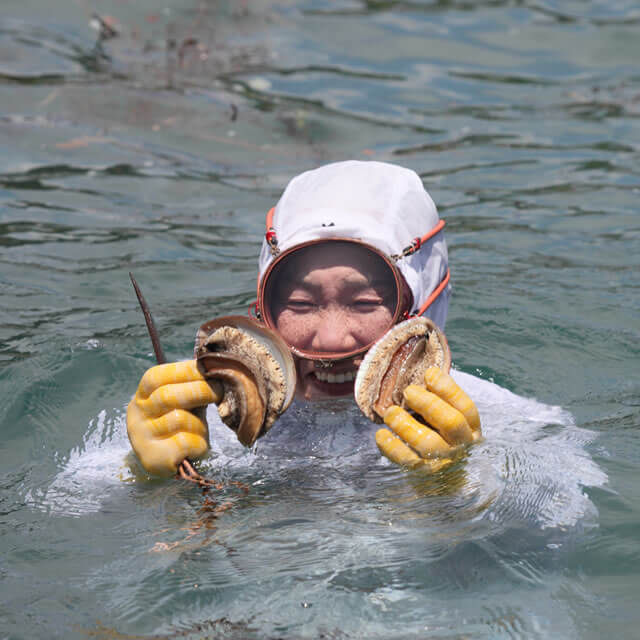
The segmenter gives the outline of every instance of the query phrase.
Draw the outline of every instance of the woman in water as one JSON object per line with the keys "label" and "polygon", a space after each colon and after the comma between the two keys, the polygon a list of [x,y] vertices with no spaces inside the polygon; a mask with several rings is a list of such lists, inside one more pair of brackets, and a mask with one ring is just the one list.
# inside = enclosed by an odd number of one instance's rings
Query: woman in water
{"label": "woman in water", "polygon": [[[259,263],[257,310],[264,324],[276,330],[289,346],[296,362],[298,395],[309,400],[353,394],[355,375],[366,351],[392,327],[407,317],[425,315],[444,330],[450,293],[447,248],[436,208],[416,172],[387,163],[347,161],[324,166],[293,178],[269,216]],[[209,449],[209,432],[204,412],[193,410],[220,400],[199,370],[194,360],[151,367],[144,375],[127,411],[127,429],[134,451],[147,472],[164,475],[175,473],[182,460],[205,457]],[[383,417],[388,427],[376,432],[376,442],[382,454],[397,464],[431,470],[441,469],[462,446],[481,439],[480,421],[475,405],[449,375],[438,369],[430,369],[425,379],[426,387],[404,395],[410,408],[429,417],[430,428],[416,422],[405,410],[393,405]]]}

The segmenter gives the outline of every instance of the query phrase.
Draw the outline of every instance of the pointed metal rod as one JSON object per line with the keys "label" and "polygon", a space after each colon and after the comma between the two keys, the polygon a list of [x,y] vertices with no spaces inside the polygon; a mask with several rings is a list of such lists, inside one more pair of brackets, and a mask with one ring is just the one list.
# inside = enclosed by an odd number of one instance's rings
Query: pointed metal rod
{"label": "pointed metal rod", "polygon": [[166,363],[166,359],[160,343],[158,332],[149,308],[135,279],[131,271],[129,275],[132,283],[145,319],[146,325],[150,336],[156,359],[158,365]]}

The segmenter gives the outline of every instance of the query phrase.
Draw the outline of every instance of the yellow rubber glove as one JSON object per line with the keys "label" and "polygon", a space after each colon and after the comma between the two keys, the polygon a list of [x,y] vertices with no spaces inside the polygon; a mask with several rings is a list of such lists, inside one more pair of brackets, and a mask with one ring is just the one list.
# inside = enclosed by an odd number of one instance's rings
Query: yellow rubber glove
{"label": "yellow rubber glove", "polygon": [[195,360],[153,366],[146,371],[127,410],[127,431],[133,450],[143,466],[149,473],[166,476],[174,474],[184,459],[194,460],[205,455],[209,447],[208,427],[203,411],[190,411],[222,400],[223,392],[221,385],[215,381],[207,382],[199,371]]}
{"label": "yellow rubber glove", "polygon": [[399,465],[435,472],[451,464],[454,458],[465,446],[480,440],[482,436],[479,414],[475,405],[466,393],[458,386],[450,375],[435,366],[425,372],[425,388],[417,385],[408,385],[403,394],[408,407],[421,416],[427,424],[422,424],[401,407],[393,405],[386,410],[383,421],[391,429],[380,428],[376,434],[376,442],[382,454]]}

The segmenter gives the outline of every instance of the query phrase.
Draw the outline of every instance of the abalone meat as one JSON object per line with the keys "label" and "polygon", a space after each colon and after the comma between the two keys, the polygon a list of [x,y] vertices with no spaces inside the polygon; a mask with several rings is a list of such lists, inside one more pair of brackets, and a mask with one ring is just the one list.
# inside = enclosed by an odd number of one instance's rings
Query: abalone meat
{"label": "abalone meat", "polygon": [[296,385],[295,365],[288,346],[275,332],[250,318],[242,316],[225,316],[205,323],[198,329],[194,353],[201,371],[207,379],[219,381],[223,387],[223,398],[217,407],[222,421],[235,431],[240,442],[249,447],[270,429],[277,417],[287,409],[293,398]]}
{"label": "abalone meat", "polygon": [[415,317],[396,325],[371,347],[359,368],[354,387],[356,403],[366,416],[375,422],[381,422],[385,411],[392,404],[404,406],[403,390],[410,384],[424,384],[424,374],[427,368],[435,365],[448,373],[451,363],[450,351],[445,335],[430,319],[423,317]]}

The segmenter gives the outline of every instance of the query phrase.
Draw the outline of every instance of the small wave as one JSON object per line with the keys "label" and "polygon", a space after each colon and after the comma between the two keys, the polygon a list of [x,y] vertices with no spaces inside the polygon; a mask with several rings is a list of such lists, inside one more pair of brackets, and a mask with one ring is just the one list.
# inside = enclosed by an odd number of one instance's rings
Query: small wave
{"label": "small wave", "polygon": [[100,511],[106,501],[114,499],[117,492],[123,492],[127,483],[132,482],[134,477],[125,460],[130,451],[126,430],[125,416],[123,410],[112,413],[102,410],[95,419],[91,421],[81,444],[71,450],[50,485],[44,490],[36,492],[32,490],[26,495],[26,503],[33,507],[55,515],[79,516]]}

